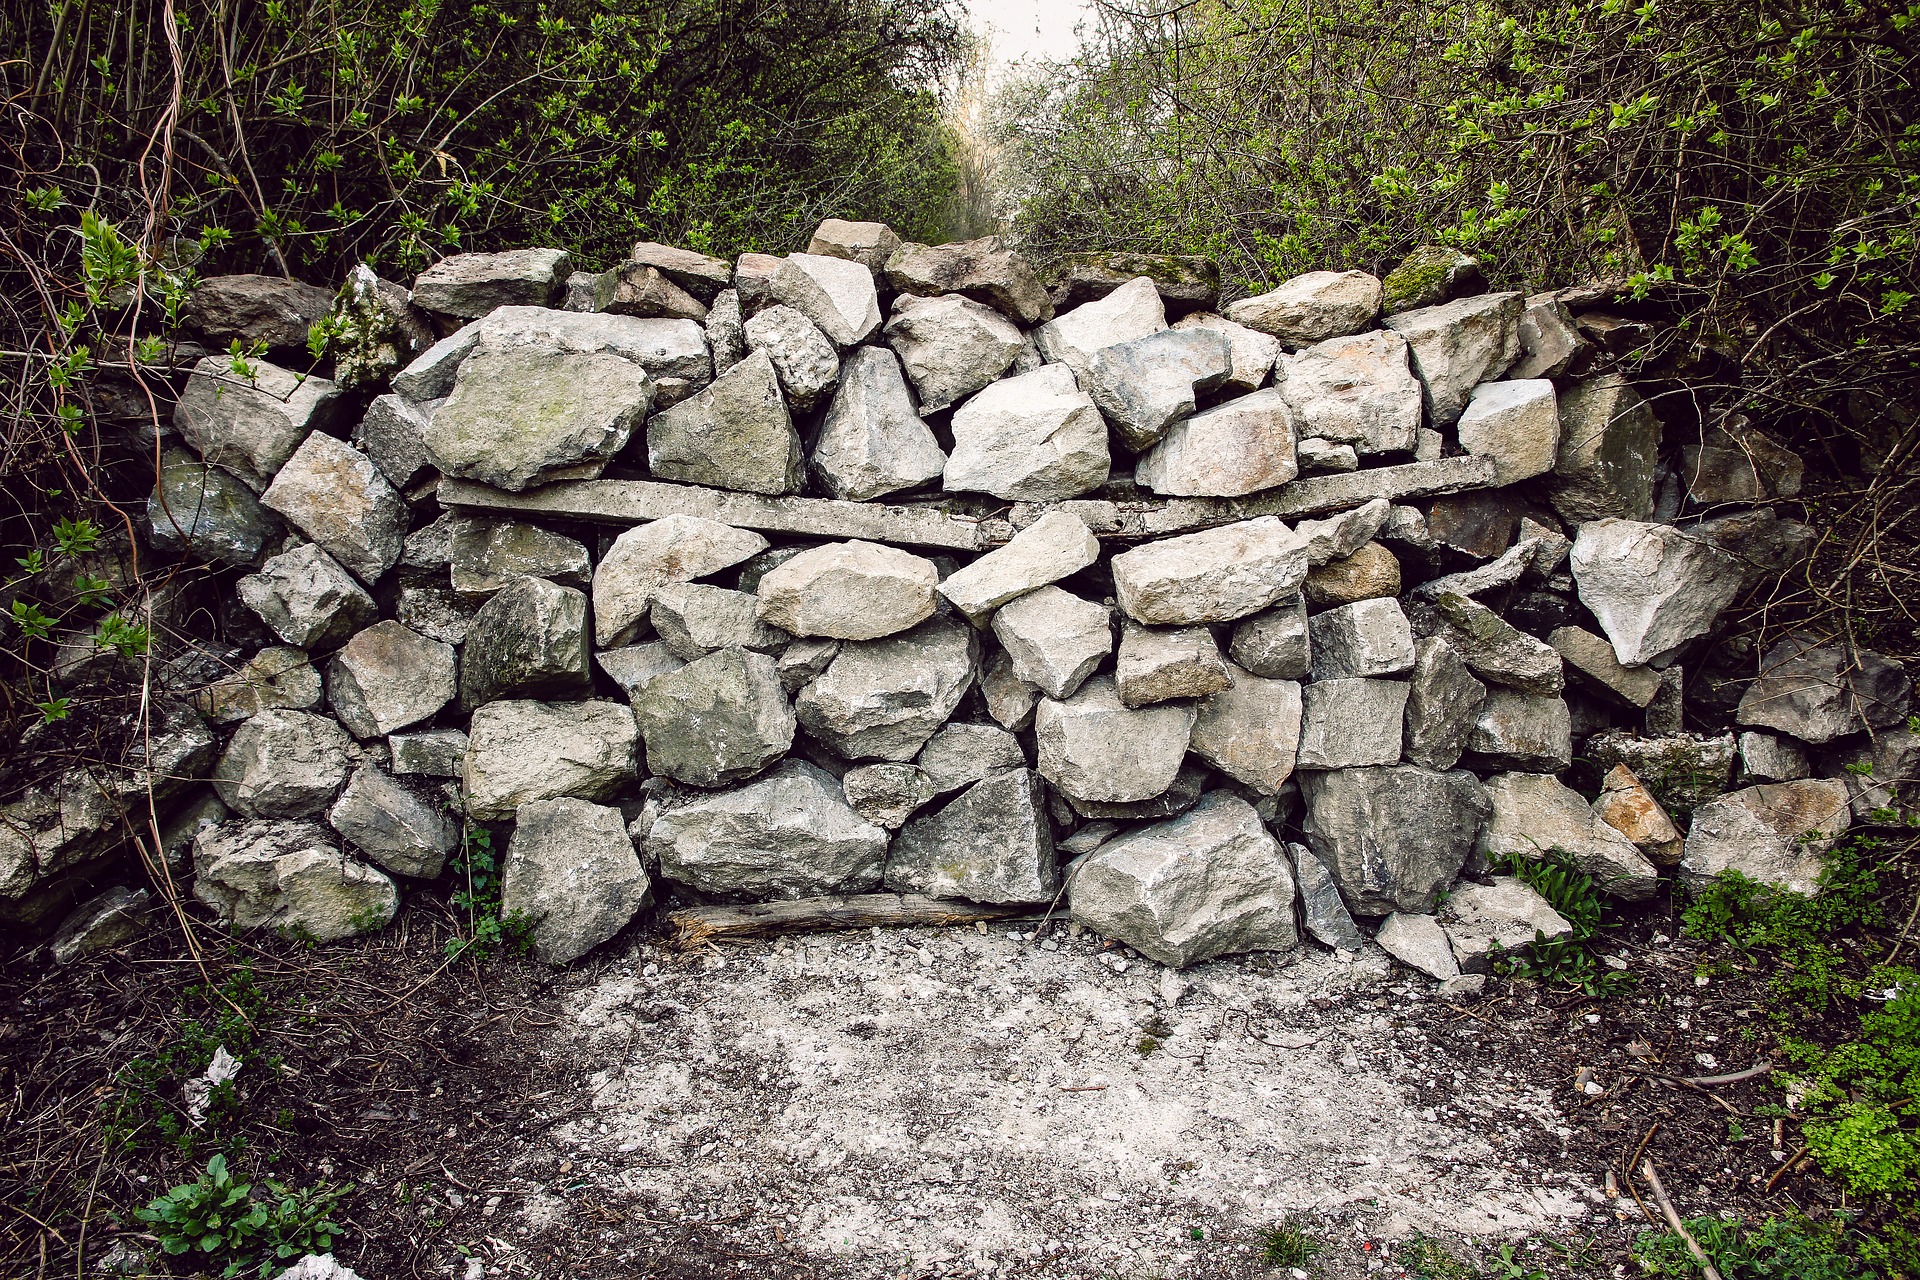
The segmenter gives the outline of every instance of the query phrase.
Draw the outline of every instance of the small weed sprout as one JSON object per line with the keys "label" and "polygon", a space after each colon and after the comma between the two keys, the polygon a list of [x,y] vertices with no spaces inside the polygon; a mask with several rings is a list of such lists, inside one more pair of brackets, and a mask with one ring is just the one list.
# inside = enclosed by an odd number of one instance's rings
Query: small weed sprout
{"label": "small weed sprout", "polygon": [[1262,1231],[1259,1236],[1260,1256],[1263,1263],[1270,1266],[1305,1268],[1324,1247],[1297,1222],[1290,1220]]}

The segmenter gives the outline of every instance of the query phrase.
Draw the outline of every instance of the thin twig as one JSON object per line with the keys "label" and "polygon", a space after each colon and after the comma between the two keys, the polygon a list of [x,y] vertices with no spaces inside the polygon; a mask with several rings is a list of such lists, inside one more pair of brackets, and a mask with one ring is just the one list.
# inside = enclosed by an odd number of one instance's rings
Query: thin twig
{"label": "thin twig", "polygon": [[1640,1166],[1642,1173],[1654,1195],[1669,1226],[1683,1241],[1707,1280],[1721,1280],[1721,1276],[1702,1247],[1683,1222],[1664,1189],[1652,1160],[1648,1157]]}

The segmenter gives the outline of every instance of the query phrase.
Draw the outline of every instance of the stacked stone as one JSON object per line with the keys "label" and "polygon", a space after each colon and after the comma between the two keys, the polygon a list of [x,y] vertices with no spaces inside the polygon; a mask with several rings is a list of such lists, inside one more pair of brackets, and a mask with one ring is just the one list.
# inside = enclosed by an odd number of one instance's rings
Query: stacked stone
{"label": "stacked stone", "polygon": [[[1251,950],[1380,944],[1446,981],[1567,922],[1495,861],[1562,850],[1616,899],[1649,898],[1664,866],[1696,879],[1727,867],[1806,888],[1850,810],[1915,772],[1871,733],[1904,720],[1909,684],[1895,663],[1801,637],[1769,655],[1737,706],[1741,740],[1682,732],[1686,669],[1717,670],[1716,626],[1729,603],[1806,553],[1810,532],[1761,505],[1798,489],[1798,459],[1745,426],[1675,449],[1651,403],[1617,373],[1591,373],[1596,317],[1575,317],[1562,294],[1477,293],[1478,271],[1315,272],[1219,309],[1211,266],[1193,260],[1081,258],[1052,289],[999,240],[917,246],[878,224],[827,221],[804,253],[723,260],[651,243],[606,274],[577,273],[557,250],[455,255],[421,275],[407,301],[358,285],[440,337],[397,366],[377,398],[259,361],[204,358],[186,385],[152,518],[155,543],[246,569],[236,593],[270,642],[202,700],[215,722],[234,722],[192,845],[195,894],[235,922],[344,937],[392,917],[400,883],[438,877],[467,819],[506,828],[503,908],[528,920],[539,956],[563,964],[604,943],[655,901],[759,901],[887,891],[1069,910],[1077,921],[1170,966]],[[1876,773],[1851,789],[1806,748],[1865,744]],[[1707,778],[1688,832],[1643,784]],[[1593,804],[1562,780],[1578,753],[1609,767]],[[1737,761],[1752,786],[1722,797]]]}

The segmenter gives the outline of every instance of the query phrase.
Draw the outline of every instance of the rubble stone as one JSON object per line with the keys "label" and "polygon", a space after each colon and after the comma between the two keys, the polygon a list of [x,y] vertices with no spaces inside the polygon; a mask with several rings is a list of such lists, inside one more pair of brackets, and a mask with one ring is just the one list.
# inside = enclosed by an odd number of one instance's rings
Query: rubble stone
{"label": "rubble stone", "polygon": [[849,768],[841,780],[843,791],[848,803],[862,819],[888,830],[896,830],[903,826],[917,809],[934,799],[938,794],[928,776],[917,765],[895,762],[881,762]]}
{"label": "rubble stone", "polygon": [[753,900],[794,899],[824,894],[868,892],[879,885],[888,846],[887,831],[860,818],[845,801],[840,784],[828,773],[802,760],[784,760],[763,778],[738,789],[705,796],[660,816],[646,839],[649,851],[658,857],[661,876],[705,894]]}
{"label": "rubble stone", "polygon": [[1104,298],[1083,304],[1041,326],[1033,335],[1039,350],[1047,362],[1065,364],[1079,380],[1089,379],[1095,354],[1104,348],[1143,338],[1167,328],[1164,305],[1150,278],[1139,277],[1116,289]]}
{"label": "rubble stone", "polygon": [[952,419],[954,446],[944,473],[943,488],[948,491],[978,491],[1008,500],[1049,501],[1075,497],[1104,483],[1110,467],[1106,424],[1090,398],[1078,389],[1071,371],[1063,366],[1048,366],[994,383],[955,410]]}
{"label": "rubble stone", "polygon": [[[805,457],[781,395],[774,363],[765,349],[758,348],[698,394],[656,415],[647,427],[648,467],[657,478],[769,494],[797,493],[805,481]],[[762,316],[749,323],[750,332]]]}
{"label": "rubble stone", "polygon": [[1228,497],[1242,496],[1285,483],[1299,473],[1295,449],[1296,425],[1293,411],[1280,389],[1259,390],[1170,424],[1162,440],[1136,462],[1135,482],[1146,489],[1175,496]]}
{"label": "rubble stone", "polygon": [[548,307],[556,301],[572,268],[570,255],[562,249],[534,248],[490,253],[464,253],[451,255],[423,271],[413,282],[412,297],[413,304],[431,312],[467,319],[479,318],[504,305]]}
{"label": "rubble stone", "polygon": [[1346,905],[1355,915],[1376,916],[1393,911],[1428,912],[1457,877],[1491,808],[1484,788],[1472,774],[1462,771],[1442,772],[1404,765],[1302,773],[1303,827],[1307,842],[1336,878]]}
{"label": "rubble stone", "polygon": [[1468,739],[1467,748],[1488,768],[1556,773],[1572,767],[1572,731],[1570,711],[1565,700],[1557,696],[1528,694],[1506,689],[1489,690]]}
{"label": "rubble stone", "polygon": [[888,261],[901,245],[900,237],[885,223],[855,221],[830,218],[823,220],[810,239],[806,253],[843,259],[864,265],[875,278],[883,274]]}
{"label": "rubble stone", "polygon": [[1749,730],[1739,734],[1738,746],[1741,769],[1746,778],[1760,782],[1776,782],[1800,780],[1811,776],[1812,768],[1805,751],[1790,739],[1772,734]]}
{"label": "rubble stone", "polygon": [[933,735],[915,758],[915,762],[927,778],[936,795],[947,794],[1006,770],[1024,767],[1027,761],[1019,740],[1006,730],[990,725],[955,722],[945,725]]}
{"label": "rubble stone", "polygon": [[1324,945],[1340,951],[1357,952],[1364,948],[1366,939],[1360,932],[1340,895],[1337,883],[1331,871],[1318,855],[1304,844],[1290,842],[1285,845],[1300,894],[1303,922],[1308,934]]}
{"label": "rubble stone", "polygon": [[1236,679],[1221,655],[1212,633],[1205,627],[1169,629],[1146,628],[1128,621],[1123,627],[1114,675],[1122,702],[1132,709],[1178,698],[1205,697],[1231,687]]}
{"label": "rubble stone", "polygon": [[604,673],[618,685],[630,700],[655,678],[681,669],[689,659],[677,658],[662,640],[596,652],[593,658]]}
{"label": "rubble stone", "polygon": [[1396,332],[1375,331],[1328,339],[1279,362],[1277,387],[1297,413],[1299,433],[1331,442],[1352,444],[1359,455],[1413,449],[1422,414],[1420,385],[1410,369],[1408,342]]}
{"label": "rubble stone", "polygon": [[1355,554],[1382,530],[1395,508],[1384,499],[1375,498],[1325,519],[1301,521],[1296,527],[1296,534],[1306,544],[1309,566],[1317,567]]}
{"label": "rubble stone", "polygon": [[1595,614],[1623,666],[1644,665],[1672,652],[1687,641],[1710,632],[1719,614],[1737,595],[1741,579],[1734,559],[1706,542],[1670,526],[1604,518],[1581,525],[1569,557],[1582,602]]}
{"label": "rubble stone", "polygon": [[1052,305],[1039,279],[1025,259],[1007,248],[998,236],[934,246],[905,243],[887,260],[886,272],[889,283],[902,294],[927,295],[958,293],[994,308],[1021,325],[1032,325],[1052,318]]}
{"label": "rubble stone", "polygon": [[1479,260],[1449,246],[1427,244],[1416,248],[1384,278],[1382,309],[1387,314],[1440,304],[1456,298],[1477,294],[1485,288]]}
{"label": "rubble stone", "polygon": [[1616,765],[1604,777],[1601,794],[1592,804],[1593,811],[1603,822],[1624,834],[1656,866],[1671,867],[1679,863],[1683,850],[1683,840],[1663,806],[1625,765]]}
{"label": "rubble stone", "polygon": [[328,942],[381,929],[393,918],[398,906],[398,891],[387,875],[341,853],[325,830],[313,822],[256,820],[207,828],[194,841],[194,896],[240,929],[266,927],[287,936]]}
{"label": "rubble stone", "polygon": [[1428,636],[1414,640],[1414,660],[1405,715],[1405,755],[1408,760],[1429,769],[1447,771],[1456,765],[1478,720],[1487,695],[1486,686],[1472,676],[1464,660],[1444,637]]}
{"label": "rubble stone", "polygon": [[1393,957],[1443,983],[1459,979],[1460,970],[1447,935],[1433,915],[1395,912],[1389,915],[1376,933],[1375,941]]}
{"label": "rubble stone", "polygon": [[1210,312],[1195,312],[1173,322],[1172,329],[1179,331],[1202,329],[1218,332],[1227,338],[1229,346],[1229,372],[1221,386],[1232,391],[1252,391],[1263,385],[1279,357],[1280,345],[1276,338]]}
{"label": "rubble stone", "polygon": [[260,505],[252,490],[222,468],[207,466],[182,451],[169,451],[165,456],[156,488],[146,505],[152,544],[160,550],[187,552],[200,559],[239,566],[257,566],[269,545],[282,534],[280,520]]}
{"label": "rubble stone", "polygon": [[1735,870],[1753,880],[1809,896],[1817,892],[1826,854],[1851,824],[1851,803],[1846,782],[1836,779],[1812,779],[1748,787],[1725,795],[1693,811],[1680,868],[1681,879],[1699,888],[1724,871]]}
{"label": "rubble stone", "polygon": [[1219,290],[1219,269],[1213,260],[1204,256],[1114,252],[1069,254],[1049,291],[1055,308],[1062,311],[1105,296],[1138,277],[1149,277],[1171,315],[1209,307],[1216,304]]}
{"label": "rubble stone", "polygon": [[633,714],[627,705],[608,701],[546,702],[504,699],[480,706],[471,717],[463,777],[469,815],[480,821],[511,819],[520,805],[529,801],[569,796],[596,801],[610,799],[636,775],[637,730]]}
{"label": "rubble stone", "polygon": [[1555,629],[1549,636],[1549,642],[1560,654],[1565,664],[1593,685],[1610,692],[1633,706],[1644,708],[1652,701],[1660,682],[1658,673],[1644,667],[1622,666],[1609,642],[1578,627],[1566,626]]}
{"label": "rubble stone", "polygon": [[1014,674],[1010,659],[1003,650],[994,649],[981,676],[981,690],[990,715],[1004,728],[1013,731],[1024,730],[1032,725],[1040,691]]}
{"label": "rubble stone", "polygon": [[739,649],[722,649],[652,679],[632,697],[633,713],[645,742],[647,771],[695,786],[715,788],[752,776],[785,754],[792,745],[797,721],[782,687],[774,661],[767,655]]}
{"label": "rubble stone", "polygon": [[1570,309],[1553,294],[1541,294],[1528,297],[1518,325],[1520,356],[1508,371],[1508,378],[1519,380],[1556,378],[1567,372],[1585,352],[1588,345],[1577,329]]}
{"label": "rubble stone", "polygon": [[334,297],[328,290],[284,277],[253,274],[237,274],[200,278],[181,310],[181,324],[198,332],[210,347],[225,348],[237,340],[243,350],[258,342],[270,349],[307,347],[311,326],[330,315]]}
{"label": "rubble stone", "polygon": [[1538,862],[1555,847],[1569,854],[1575,866],[1590,877],[1604,894],[1632,902],[1651,898],[1657,887],[1657,870],[1626,836],[1600,819],[1578,794],[1550,774],[1511,772],[1489,777],[1485,786],[1494,806],[1492,816],[1482,828],[1475,852],[1490,860],[1512,856]]}
{"label": "rubble stone", "polygon": [[457,695],[454,648],[418,634],[390,619],[357,633],[335,656],[328,670],[328,701],[333,713],[352,734],[363,739],[382,736],[432,717]]}
{"label": "rubble stone", "polygon": [[1849,650],[1844,644],[1821,644],[1809,633],[1794,633],[1776,644],[1761,658],[1759,674],[1740,699],[1735,723],[1773,729],[1808,743],[1821,744],[1862,729],[1889,727],[1903,722],[1911,704],[1911,686],[1902,664],[1865,649]]}
{"label": "rubble stone", "polygon": [[1452,427],[1459,419],[1475,386],[1499,377],[1519,354],[1518,324],[1524,305],[1521,294],[1496,292],[1387,316],[1382,325],[1408,339],[1411,368],[1420,382],[1430,424],[1437,429]]}
{"label": "rubble stone", "polygon": [[656,268],[639,262],[629,261],[621,264],[608,273],[610,289],[600,310],[619,315],[668,318],[702,322],[707,317],[707,307]]}
{"label": "rubble stone", "polygon": [[1462,883],[1451,893],[1435,914],[1462,972],[1489,973],[1492,959],[1502,953],[1521,951],[1539,938],[1556,939],[1572,933],[1574,927],[1541,895],[1521,879],[1511,876],[1494,876],[1490,884]]}
{"label": "rubble stone", "polygon": [[772,293],[778,302],[801,312],[842,350],[862,344],[880,329],[882,317],[872,272],[862,264],[836,256],[796,253],[786,257],[772,279]]}
{"label": "rubble stone", "polygon": [[425,433],[439,402],[415,403],[390,393],[376,397],[352,432],[352,444],[366,454],[393,488],[405,490],[432,463],[425,445]]}
{"label": "rubble stone", "polygon": [[1554,469],[1552,504],[1565,521],[1577,523],[1611,517],[1634,521],[1650,520],[1654,507],[1653,481],[1661,444],[1661,426],[1650,405],[1619,374],[1607,374],[1575,384],[1559,397],[1562,438]]}
{"label": "rubble stone", "polygon": [[1803,483],[1804,465],[1799,455],[1771,436],[1751,427],[1742,419],[1728,426],[1711,428],[1699,443],[1689,443],[1684,449],[1681,475],[1691,499],[1697,504],[1754,503],[1799,496]]}
{"label": "rubble stone", "polygon": [[1368,328],[1379,314],[1383,287],[1377,278],[1360,271],[1315,271],[1290,279],[1271,292],[1230,303],[1224,310],[1227,319],[1273,336],[1289,347],[1298,348]]}
{"label": "rubble stone", "polygon": [[452,589],[468,596],[486,596],[498,591],[519,577],[540,577],[565,586],[585,588],[590,584],[591,572],[587,548],[580,542],[535,525],[512,521],[466,520],[456,527],[449,542],[449,570]]}
{"label": "rubble stone", "polygon": [[975,640],[969,628],[955,619],[936,617],[909,631],[878,640],[845,642],[825,673],[803,688],[794,700],[799,723],[835,753],[846,759],[911,760],[952,713],[973,681]]}
{"label": "rubble stone", "polygon": [[359,767],[326,815],[332,828],[386,872],[421,879],[438,878],[450,852],[460,842],[460,826],[442,806],[433,803],[373,764]]}
{"label": "rubble stone", "polygon": [[751,594],[704,584],[669,583],[656,590],[649,612],[650,621],[670,654],[681,662],[690,662],[719,649],[738,648],[775,656],[793,638],[789,633],[759,620],[757,598]]}
{"label": "rubble stone", "polygon": [[885,348],[863,347],[851,353],[842,368],[840,382],[813,449],[812,465],[832,495],[843,500],[866,500],[940,479],[947,460],[932,432],[916,412],[896,357]]}
{"label": "rubble stone", "polygon": [[1273,516],[1252,519],[1142,545],[1112,557],[1111,570],[1120,607],[1134,620],[1150,625],[1182,625],[1231,621],[1265,609],[1299,592],[1308,570],[1307,544]]}
{"label": "rubble stone", "polygon": [[268,709],[308,710],[318,705],[323,691],[319,672],[309,661],[305,651],[292,647],[270,646],[262,649],[231,674],[209,684],[194,698],[197,709],[215,724],[236,723]]}
{"label": "rubble stone", "polygon": [[537,578],[520,578],[496,594],[477,611],[468,630],[460,665],[460,701],[468,710],[501,697],[564,697],[587,693],[591,685],[587,636],[587,598],[582,592]]}
{"label": "rubble stone", "polygon": [[67,916],[48,944],[56,962],[64,966],[84,956],[120,945],[137,937],[143,926],[145,913],[152,896],[147,889],[116,886],[80,904]]}
{"label": "rubble stone", "polygon": [[1052,698],[1068,698],[1112,651],[1113,641],[1108,608],[1082,599],[1053,586],[1044,586],[1002,606],[993,617],[992,629],[1011,660],[1014,674]]}
{"label": "rubble stone", "polygon": [[634,245],[628,260],[652,268],[703,303],[710,303],[732,282],[733,272],[727,261],[681,248],[653,242],[639,242]]}
{"label": "rubble stone", "polygon": [[1472,388],[1468,403],[1457,421],[1457,436],[1466,453],[1491,457],[1495,461],[1497,485],[1511,484],[1552,470],[1558,457],[1561,429],[1553,382],[1542,378],[1484,383]]}
{"label": "rubble stone", "polygon": [[1487,681],[1530,693],[1559,694],[1564,687],[1563,664],[1557,649],[1516,629],[1485,606],[1462,596],[1446,593],[1429,600],[1415,600],[1408,612],[1416,635],[1439,635],[1447,639],[1476,675]]}
{"label": "rubble stone", "polygon": [[535,958],[550,965],[568,964],[619,933],[651,900],[651,884],[627,833],[621,810],[574,798],[532,800],[518,807],[501,875],[501,908],[503,915],[527,921]]}
{"label": "rubble stone", "polygon": [[391,734],[388,739],[391,757],[391,769],[394,774],[452,778],[460,776],[468,742],[468,733],[456,727]]}
{"label": "rubble stone", "polygon": [[176,404],[173,426],[206,463],[231,473],[255,493],[261,493],[309,434],[332,427],[344,408],[338,386],[329,380],[296,373],[264,360],[246,361],[251,377],[241,377],[233,371],[234,356],[206,356],[196,364]]}
{"label": "rubble stone", "polygon": [[811,547],[766,573],[758,585],[758,616],[764,621],[799,636],[825,636],[847,640],[871,640],[909,630],[934,615],[938,570],[931,561],[895,547],[860,540]]}
{"label": "rubble stone", "polygon": [[1315,614],[1308,619],[1313,680],[1402,675],[1412,670],[1415,658],[1412,629],[1397,599],[1366,599]]}
{"label": "rubble stone", "polygon": [[1317,607],[1342,606],[1373,599],[1398,597],[1402,584],[1401,569],[1398,559],[1380,542],[1369,542],[1350,555],[1330,560],[1311,569],[1302,587],[1306,601]]}
{"label": "rubble stone", "polygon": [[1204,328],[1158,330],[1141,338],[1105,346],[1093,353],[1084,381],[1087,392],[1113,425],[1124,447],[1138,452],[1158,444],[1177,421],[1194,415],[1198,394],[1221,386],[1232,371],[1230,343],[1226,334]]}
{"label": "rubble stone", "polygon": [[1011,541],[955,571],[940,583],[937,591],[977,626],[984,625],[998,607],[1093,564],[1099,556],[1099,541],[1080,517],[1068,511],[1051,510],[1015,535]]}
{"label": "rubble stone", "polygon": [[1360,464],[1354,446],[1347,444],[1335,444],[1313,437],[1305,437],[1296,443],[1296,456],[1300,469],[1305,472],[1342,473],[1358,471]]}
{"label": "rubble stone", "polygon": [[672,515],[623,531],[607,551],[594,572],[592,592],[596,645],[611,648],[631,636],[647,615],[654,591],[670,582],[688,582],[716,573],[766,550],[770,544],[762,535],[695,516]]}
{"label": "rubble stone", "polygon": [[1298,766],[1304,769],[1335,770],[1394,764],[1401,759],[1405,708],[1409,693],[1408,682],[1388,679],[1340,678],[1316,680],[1305,687]]}
{"label": "rubble stone", "polygon": [[884,884],[891,891],[987,902],[1048,902],[1058,889],[1051,829],[1045,812],[1042,783],[1037,775],[1022,766],[981,780],[941,808],[909,820],[896,839],[885,868]]}
{"label": "rubble stone", "polygon": [[885,340],[899,358],[920,400],[921,411],[930,413],[945,409],[986,387],[1010,368],[1023,347],[1022,331],[995,310],[956,294],[923,298],[908,294],[897,299],[884,329]]}
{"label": "rubble stone", "polygon": [[1242,670],[1233,670],[1231,685],[1199,701],[1190,737],[1190,752],[1261,795],[1277,795],[1293,773],[1301,733],[1302,711],[1301,687],[1296,681],[1264,679]]}
{"label": "rubble stone", "polygon": [[332,719],[291,710],[271,709],[250,718],[235,731],[213,772],[213,784],[222,801],[236,812],[250,818],[302,818],[321,812],[347,777],[350,738]]}
{"label": "rubble stone", "polygon": [[278,473],[261,498],[262,505],[279,513],[368,585],[374,584],[399,558],[407,531],[408,514],[405,502],[364,454],[332,436],[317,432],[309,436]]}
{"label": "rubble stone", "polygon": [[1103,675],[1087,679],[1070,699],[1041,699],[1034,718],[1039,772],[1058,790],[1074,800],[1113,803],[1145,801],[1164,793],[1172,785],[1186,753],[1196,712],[1190,705],[1164,704],[1142,709],[1128,708],[1121,700],[1113,678]]}
{"label": "rubble stone", "polygon": [[1311,669],[1310,633],[1304,598],[1297,598],[1238,623],[1233,630],[1228,655],[1232,661],[1255,675],[1270,678],[1297,680],[1305,677]]}
{"label": "rubble stone", "polygon": [[1608,770],[1618,764],[1626,764],[1652,791],[1678,807],[1690,807],[1710,800],[1728,788],[1737,751],[1732,734],[1713,737],[1677,733],[1666,736],[1642,736],[1629,731],[1611,730],[1591,735],[1583,749],[1583,757],[1599,769]]}

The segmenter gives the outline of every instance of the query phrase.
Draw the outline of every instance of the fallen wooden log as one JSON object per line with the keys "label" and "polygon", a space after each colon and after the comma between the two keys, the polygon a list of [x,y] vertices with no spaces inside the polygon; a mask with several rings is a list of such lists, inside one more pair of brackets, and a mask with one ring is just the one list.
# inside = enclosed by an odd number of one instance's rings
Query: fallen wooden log
{"label": "fallen wooden log", "polygon": [[835,895],[768,903],[707,905],[671,911],[667,918],[674,931],[672,942],[681,948],[693,948],[715,940],[763,937],[799,932],[911,926],[948,926],[1034,914],[1042,909],[1034,904],[984,904],[912,894]]}

